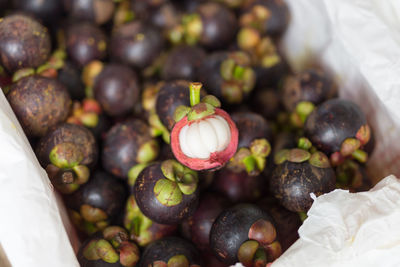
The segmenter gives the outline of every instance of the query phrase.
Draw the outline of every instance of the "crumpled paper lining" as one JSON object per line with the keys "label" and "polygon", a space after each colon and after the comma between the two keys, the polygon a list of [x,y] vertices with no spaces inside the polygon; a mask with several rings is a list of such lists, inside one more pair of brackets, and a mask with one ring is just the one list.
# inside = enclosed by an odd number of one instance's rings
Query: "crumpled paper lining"
{"label": "crumpled paper lining", "polygon": [[[71,239],[75,240],[73,230],[70,226],[63,204],[59,207],[51,184],[45,172],[41,167],[32,149],[3,93],[0,93],[0,138],[1,142],[0,159],[0,182],[1,186],[0,203],[1,218],[0,237],[1,246],[7,256],[11,266],[18,267],[54,266],[67,267],[79,266],[72,248],[60,214],[64,216],[65,226],[69,226]],[[6,266],[4,262],[0,262],[0,266]]]}

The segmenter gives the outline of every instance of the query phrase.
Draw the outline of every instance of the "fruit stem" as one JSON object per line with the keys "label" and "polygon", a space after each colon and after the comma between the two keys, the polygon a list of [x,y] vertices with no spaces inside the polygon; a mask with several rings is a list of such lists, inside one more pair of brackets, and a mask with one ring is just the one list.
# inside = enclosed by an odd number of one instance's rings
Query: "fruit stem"
{"label": "fruit stem", "polygon": [[200,92],[203,84],[196,82],[190,84],[190,103],[192,107],[199,103],[200,103]]}

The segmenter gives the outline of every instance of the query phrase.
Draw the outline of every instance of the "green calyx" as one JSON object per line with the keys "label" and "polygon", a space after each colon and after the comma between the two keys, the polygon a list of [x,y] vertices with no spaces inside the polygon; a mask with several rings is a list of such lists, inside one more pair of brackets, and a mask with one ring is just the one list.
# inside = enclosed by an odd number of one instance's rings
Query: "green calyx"
{"label": "green calyx", "polygon": [[361,143],[358,139],[354,138],[348,138],[344,140],[341,145],[340,152],[343,157],[345,157],[349,156],[358,149],[360,148],[361,144]]}
{"label": "green calyx", "polygon": [[154,112],[152,112],[149,117],[149,124],[151,127],[151,132],[150,132],[153,137],[162,136],[164,143],[165,141],[168,145],[170,142],[170,134],[168,130],[162,123],[160,119],[156,113]]}
{"label": "green calyx", "polygon": [[200,103],[196,105],[195,105],[187,115],[188,119],[188,121],[197,120],[207,117],[214,114],[215,112],[215,107],[207,103]]}
{"label": "green calyx", "polygon": [[157,141],[158,140],[152,139],[151,140],[141,145],[139,149],[138,150],[136,160],[139,163],[147,163],[152,161],[158,156],[159,150],[159,145]]}
{"label": "green calyx", "polygon": [[108,218],[107,214],[102,209],[96,208],[92,206],[87,204],[83,204],[80,208],[80,214],[84,220],[92,223],[96,223],[98,222],[107,220]]}
{"label": "green calyx", "polygon": [[83,250],[83,256],[88,260],[96,260],[100,259],[100,257],[97,253],[96,249],[96,245],[98,240],[92,240],[87,244]]}
{"label": "green calyx", "polygon": [[85,183],[89,180],[90,172],[88,168],[83,165],[79,165],[75,166],[70,169],[62,169],[52,164],[50,164],[46,167],[46,171],[52,183],[57,189],[59,191],[64,194],[68,194],[72,193],[77,190],[80,186]]}
{"label": "green calyx", "polygon": [[302,101],[297,104],[294,112],[296,117],[297,115],[299,120],[300,120],[301,126],[303,126],[306,120],[310,114],[315,108],[315,106],[312,102],[306,101]]}
{"label": "green calyx", "polygon": [[320,168],[329,168],[331,167],[329,158],[323,153],[318,151],[312,154],[309,160],[309,163],[314,166]]}
{"label": "green calyx", "polygon": [[238,259],[243,265],[248,266],[265,266],[267,263],[267,255],[264,248],[256,241],[254,240],[248,240],[243,243],[240,247],[238,251],[237,256]]}
{"label": "green calyx", "polygon": [[32,68],[25,68],[23,69],[18,70],[13,74],[12,78],[12,82],[14,83],[25,77],[31,76],[35,74],[35,70]]}
{"label": "green calyx", "polygon": [[189,262],[185,255],[176,255],[172,257],[168,260],[168,267],[189,267]]}
{"label": "green calyx", "polygon": [[301,137],[298,141],[298,148],[302,149],[307,150],[311,149],[312,145],[311,141],[307,138],[305,137]]}
{"label": "green calyx", "polygon": [[148,243],[152,241],[152,236],[148,229],[152,226],[153,222],[141,212],[137,204],[133,195],[131,195],[128,199],[125,210],[124,224],[125,228],[129,230],[130,234],[130,238],[136,241],[140,246],[144,246],[148,244]]}
{"label": "green calyx", "polygon": [[129,267],[135,267],[138,262],[140,258],[140,252],[138,247],[133,243],[125,241],[121,245],[119,249],[120,257],[120,262],[122,266]]}
{"label": "green calyx", "polygon": [[161,165],[161,170],[165,177],[165,178],[157,181],[154,188],[154,192],[157,198],[163,205],[170,206],[174,206],[178,204],[182,201],[183,195],[189,195],[195,192],[197,188],[198,178],[198,173],[186,167],[174,160],[166,160]]}
{"label": "green calyx", "polygon": [[366,125],[362,125],[359,130],[358,130],[356,134],[356,138],[361,142],[361,145],[364,145],[368,143],[371,138],[371,130],[368,124],[364,124]]}
{"label": "green calyx", "polygon": [[126,230],[121,227],[117,226],[109,226],[103,230],[103,235],[105,239],[111,243],[114,248],[119,248],[123,242],[128,241],[129,239],[128,232],[127,234]]}
{"label": "green calyx", "polygon": [[144,169],[152,163],[142,163],[134,166],[128,171],[128,184],[129,186],[133,186],[134,185],[137,178],[143,169]]}
{"label": "green calyx", "polygon": [[307,218],[308,217],[306,212],[298,212],[298,214],[300,218],[300,219],[303,223]]}
{"label": "green calyx", "polygon": [[187,106],[181,105],[175,109],[174,116],[175,123],[176,122],[178,122],[186,116],[191,110],[191,108]]}
{"label": "green calyx", "polygon": [[189,14],[191,15],[187,15],[183,16],[182,20],[183,32],[183,37],[185,42],[190,45],[193,45],[197,43],[201,36],[203,31],[203,24],[200,15],[196,14]]}
{"label": "green calyx", "polygon": [[323,153],[319,151],[311,152],[309,152],[306,150],[298,148],[293,148],[295,149],[284,149],[276,153],[274,159],[274,163],[278,165],[283,163],[287,161],[295,163],[302,163],[307,161],[312,165],[319,168],[327,168],[331,167],[329,158]]}
{"label": "green calyx", "polygon": [[96,252],[100,258],[104,261],[108,263],[115,263],[119,261],[119,255],[115,250],[111,244],[111,243],[104,239],[100,239],[96,242],[95,249],[96,247]]}
{"label": "green calyx", "polygon": [[78,165],[82,160],[83,158],[83,154],[80,149],[79,147],[72,143],[66,142],[67,143],[62,143],[55,146],[51,151],[49,155],[50,162],[57,167],[62,169],[71,168]]}

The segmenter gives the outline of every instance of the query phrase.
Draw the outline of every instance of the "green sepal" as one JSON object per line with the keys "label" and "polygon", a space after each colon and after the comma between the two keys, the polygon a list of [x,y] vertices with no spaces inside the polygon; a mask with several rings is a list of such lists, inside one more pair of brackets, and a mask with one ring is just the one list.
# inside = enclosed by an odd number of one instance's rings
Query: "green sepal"
{"label": "green sepal", "polygon": [[112,246],[107,240],[103,239],[99,239],[96,243],[96,249],[97,253],[102,260],[108,263],[115,263],[119,261],[119,256]]}
{"label": "green sepal", "polygon": [[188,116],[188,121],[197,120],[201,119],[214,114],[215,112],[215,107],[207,103],[200,103],[196,105],[192,108],[192,110],[188,113],[187,118]]}
{"label": "green sepal", "polygon": [[174,121],[177,122],[178,122],[184,118],[191,110],[191,108],[187,106],[181,105],[175,109],[174,116]]}

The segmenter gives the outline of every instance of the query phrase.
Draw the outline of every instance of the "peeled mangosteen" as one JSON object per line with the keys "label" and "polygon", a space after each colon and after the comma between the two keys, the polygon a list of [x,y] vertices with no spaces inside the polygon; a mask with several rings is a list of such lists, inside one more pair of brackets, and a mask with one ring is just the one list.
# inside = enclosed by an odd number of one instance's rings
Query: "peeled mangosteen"
{"label": "peeled mangosteen", "polygon": [[212,186],[213,189],[225,196],[231,201],[235,203],[242,202],[251,202],[256,200],[260,198],[265,192],[267,180],[263,175],[253,176],[249,175],[246,171],[237,172],[225,167],[221,170],[216,173]]}
{"label": "peeled mangosteen", "polygon": [[35,20],[28,16],[16,14],[7,16],[0,21],[0,63],[8,72],[13,73],[19,69],[28,68],[35,68],[45,63],[49,57],[51,52],[51,43],[49,34],[47,29]]}
{"label": "peeled mangosteen", "polygon": [[127,187],[125,183],[119,179],[103,171],[96,171],[91,177],[89,181],[73,193],[65,196],[65,203],[69,211],[72,222],[82,231],[88,234],[92,234],[98,230],[102,230],[115,220],[115,219],[122,211],[127,199]]}
{"label": "peeled mangosteen", "polygon": [[159,147],[157,140],[150,135],[150,129],[146,123],[138,119],[130,119],[124,122],[115,124],[107,133],[104,139],[102,154],[102,160],[103,166],[107,171],[120,178],[126,179],[131,168],[140,163],[148,163],[158,157]]}
{"label": "peeled mangosteen", "polygon": [[66,11],[68,15],[76,21],[89,21],[95,23],[99,25],[108,22],[112,17],[114,12],[115,6],[115,2],[112,0],[62,0]]}
{"label": "peeled mangosteen", "polygon": [[132,267],[137,266],[140,259],[140,251],[136,244],[129,240],[129,236],[126,230],[118,226],[110,226],[96,233],[83,242],[79,250],[77,257],[81,267]]}
{"label": "peeled mangosteen", "polygon": [[129,231],[130,238],[136,242],[141,246],[145,246],[154,241],[174,234],[177,229],[177,225],[171,224],[173,225],[161,224],[154,222],[143,214],[139,208],[136,201],[134,196],[132,195],[128,198],[125,210],[124,219],[124,225]]}
{"label": "peeled mangosteen", "polygon": [[94,96],[100,103],[105,113],[111,116],[120,116],[133,113],[134,107],[137,103],[139,99],[139,95],[140,91],[138,81],[138,77],[132,69],[124,65],[118,64],[108,64],[103,67],[101,71],[94,80],[94,87],[93,85]]}
{"label": "peeled mangosteen", "polygon": [[85,22],[83,23],[75,23],[69,26],[66,31],[66,49],[71,60],[80,67],[82,67],[94,60],[101,60],[105,58],[107,54],[107,38],[102,29],[95,25],[90,23]]}
{"label": "peeled mangosteen", "polygon": [[191,107],[185,106],[180,106],[175,110],[174,117],[176,123],[171,133],[171,145],[175,158],[184,165],[194,170],[203,170],[218,169],[225,165],[230,158],[235,154],[238,143],[238,130],[230,115],[220,108],[221,104],[217,98],[211,95],[205,96],[200,100],[200,92],[202,85],[201,83],[192,83],[190,86],[190,101]]}
{"label": "peeled mangosteen", "polygon": [[62,193],[71,193],[77,190],[80,186],[88,181],[90,174],[90,169],[97,163],[98,153],[97,145],[93,134],[83,126],[65,123],[54,128],[45,136],[41,138],[36,147],[36,154],[43,168],[45,168],[54,186]]}
{"label": "peeled mangosteen", "polygon": [[269,213],[274,220],[276,228],[278,235],[278,239],[280,243],[282,248],[282,252],[284,252],[299,238],[298,229],[303,224],[298,213],[289,211],[283,207],[272,197],[266,197],[257,202],[257,205],[262,209]]}
{"label": "peeled mangosteen", "polygon": [[220,4],[212,2],[205,3],[200,3],[194,12],[183,16],[181,24],[174,28],[169,34],[170,40],[174,43],[184,42],[191,45],[198,43],[208,49],[220,49],[225,47],[230,44],[232,40],[233,40],[237,30],[237,21],[234,13],[228,8]]}
{"label": "peeled mangosteen", "polygon": [[251,112],[237,112],[232,114],[232,118],[238,128],[239,134],[238,150],[227,166],[231,169],[238,172],[245,171],[254,176],[259,175],[265,168],[267,162],[267,158],[271,151],[272,131],[271,127],[267,121],[259,114]]}
{"label": "peeled mangosteen", "polygon": [[178,46],[170,51],[163,65],[161,75],[164,80],[180,80],[178,79],[187,80],[197,80],[197,71],[202,61],[206,55],[203,49],[199,47],[182,45],[183,46]]}
{"label": "peeled mangosteen", "polygon": [[178,237],[167,237],[160,240],[154,242],[147,246],[142,255],[140,263],[140,267],[157,266],[179,266],[198,267],[202,266],[202,260],[200,254],[194,246],[194,245],[187,241]]}
{"label": "peeled mangosteen", "polygon": [[62,12],[62,4],[60,0],[14,0],[12,1],[14,8],[18,9],[32,15],[35,17],[47,23],[53,22],[58,19]]}
{"label": "peeled mangosteen", "polygon": [[190,217],[182,223],[182,227],[187,229],[185,237],[191,240],[196,246],[196,247],[202,251],[209,251],[209,241],[210,231],[213,223],[217,217],[222,211],[230,206],[230,202],[224,197],[218,194],[214,193],[204,193],[201,197],[198,207],[195,213]]}
{"label": "peeled mangosteen", "polygon": [[218,259],[227,264],[232,265],[239,261],[246,266],[266,266],[267,263],[273,261],[281,255],[281,247],[279,241],[277,241],[277,232],[273,221],[270,215],[253,204],[239,204],[223,211],[216,219],[211,229],[210,236],[210,246],[213,252]]}
{"label": "peeled mangosteen", "polygon": [[[312,143],[316,148],[322,151],[331,157],[331,162],[335,165],[339,164],[347,157],[352,157],[363,163],[367,161],[368,157],[368,153],[363,148],[367,147],[372,135],[372,131],[367,122],[366,117],[358,105],[350,101],[342,99],[331,99],[318,106],[308,117],[304,126],[305,135]],[[369,146],[369,152],[373,150]]]}
{"label": "peeled mangosteen", "polygon": [[215,52],[207,56],[199,67],[197,74],[199,81],[203,83],[205,87],[208,91],[228,104],[241,104],[253,89],[255,85],[256,78],[256,74],[251,66],[251,60],[245,53],[238,51],[233,52]]}
{"label": "peeled mangosteen", "polygon": [[71,104],[71,100],[66,88],[58,80],[37,76],[30,76],[21,79],[12,85],[7,97],[7,98],[23,129],[28,137],[40,137],[45,135],[50,128],[66,120],[69,110]]}
{"label": "peeled mangosteen", "polygon": [[198,177],[197,173],[182,165],[174,160],[168,160],[161,162],[152,164],[142,170],[136,179],[133,190],[137,204],[145,216],[158,223],[163,224],[175,224],[180,222],[194,213],[197,207],[199,198]]}
{"label": "peeled mangosteen", "polygon": [[136,68],[141,69],[148,67],[156,60],[162,51],[164,44],[163,38],[158,29],[150,25],[140,21],[134,21],[122,25],[118,27],[113,31],[111,39],[110,48],[111,59],[118,62],[123,63]]}
{"label": "peeled mangosteen", "polygon": [[329,159],[326,155],[321,152],[316,152],[312,154],[305,150],[296,148],[294,149],[284,149],[276,154],[275,159],[276,166],[269,181],[270,190],[275,197],[279,202],[283,206],[287,209],[296,212],[306,212],[311,206],[313,201],[309,193],[313,193],[317,196],[327,193],[335,189],[336,181],[335,173],[330,164]]}

